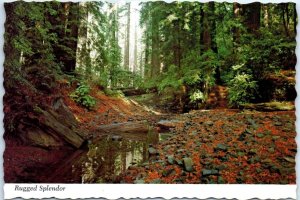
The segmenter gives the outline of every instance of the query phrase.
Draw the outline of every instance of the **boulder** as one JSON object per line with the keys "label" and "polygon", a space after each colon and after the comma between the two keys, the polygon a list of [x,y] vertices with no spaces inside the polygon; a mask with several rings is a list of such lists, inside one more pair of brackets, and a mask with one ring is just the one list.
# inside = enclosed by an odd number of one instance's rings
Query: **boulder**
{"label": "boulder", "polygon": [[191,158],[187,157],[188,158],[183,158],[184,167],[185,171],[190,172],[192,172],[194,170],[193,167],[193,162]]}

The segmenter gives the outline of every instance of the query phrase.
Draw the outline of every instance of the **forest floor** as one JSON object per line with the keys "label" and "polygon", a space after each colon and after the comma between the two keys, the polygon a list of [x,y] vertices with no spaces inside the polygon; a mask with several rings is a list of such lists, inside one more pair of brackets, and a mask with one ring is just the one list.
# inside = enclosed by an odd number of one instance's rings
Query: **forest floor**
{"label": "forest floor", "polygon": [[[278,184],[295,184],[296,179],[295,168],[295,157],[297,149],[295,139],[296,135],[295,126],[295,111],[261,112],[255,111],[223,109],[199,110],[183,114],[165,114],[157,112],[130,99],[113,97],[108,97],[97,88],[93,88],[91,95],[97,99],[97,105],[91,112],[79,106],[69,98],[70,88],[64,91],[65,101],[83,128],[87,129],[91,132],[100,125],[128,122],[147,121],[158,132],[166,131],[171,136],[155,144],[150,144],[146,150],[149,158],[141,163],[132,164],[127,170],[121,172],[115,182],[128,183],[221,183]],[[5,161],[5,182],[46,182],[48,174],[44,171],[52,171],[49,166],[54,167],[65,161],[70,155],[72,149],[64,149],[48,150],[35,147],[28,147],[13,143],[11,140],[7,140],[4,157]]]}

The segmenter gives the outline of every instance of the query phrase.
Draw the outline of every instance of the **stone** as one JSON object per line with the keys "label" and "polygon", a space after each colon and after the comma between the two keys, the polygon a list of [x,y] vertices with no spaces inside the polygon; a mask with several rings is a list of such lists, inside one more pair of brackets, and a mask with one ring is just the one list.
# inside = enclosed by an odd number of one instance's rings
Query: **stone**
{"label": "stone", "polygon": [[258,136],[256,137],[260,138],[264,137],[264,134],[260,133],[256,135]]}
{"label": "stone", "polygon": [[182,166],[183,164],[183,163],[180,159],[176,159],[175,161],[178,165]]}
{"label": "stone", "polygon": [[172,165],[173,165],[175,160],[174,161],[174,156],[173,155],[169,155],[167,158],[168,163]]}
{"label": "stone", "polygon": [[248,134],[252,134],[252,131],[249,129],[245,129],[244,133]]}
{"label": "stone", "polygon": [[284,161],[285,159],[286,161],[291,163],[295,163],[295,158],[289,157],[284,157]]}
{"label": "stone", "polygon": [[216,150],[228,151],[227,150],[227,146],[223,144],[218,144],[216,148]]}
{"label": "stone", "polygon": [[208,121],[204,122],[205,125],[212,126],[214,123],[211,121]]}
{"label": "stone", "polygon": [[157,150],[155,148],[151,147],[148,149],[149,155],[156,155],[157,154]]}
{"label": "stone", "polygon": [[193,170],[193,162],[191,158],[187,157],[185,158],[183,158],[184,168],[187,172],[192,172]]}
{"label": "stone", "polygon": [[272,136],[272,139],[275,140],[279,139],[281,137],[279,136]]}
{"label": "stone", "polygon": [[140,179],[136,180],[135,179],[134,184],[144,184],[145,183],[144,180]]}
{"label": "stone", "polygon": [[215,169],[210,169],[212,170],[208,169],[203,169],[202,171],[202,175],[205,176],[214,175],[218,175],[219,173],[219,171]]}
{"label": "stone", "polygon": [[168,170],[163,170],[162,174],[165,178],[166,177],[172,174],[173,173],[175,173],[175,170],[173,169],[166,169]]}
{"label": "stone", "polygon": [[223,170],[227,168],[228,166],[226,164],[222,164],[218,166],[216,166],[216,169],[221,170]]}
{"label": "stone", "polygon": [[267,150],[271,153],[274,153],[275,151],[276,150],[272,147],[271,147]]}
{"label": "stone", "polygon": [[162,183],[162,180],[158,178],[159,179],[155,179],[150,183],[154,184],[158,184]]}
{"label": "stone", "polygon": [[122,136],[116,135],[114,135],[111,137],[112,141],[121,141],[122,140]]}
{"label": "stone", "polygon": [[273,124],[276,126],[282,126],[282,123],[278,121]]}
{"label": "stone", "polygon": [[220,184],[224,184],[225,183],[224,179],[220,176],[219,175],[217,183],[218,182]]}
{"label": "stone", "polygon": [[250,149],[249,153],[247,154],[252,155],[253,155],[257,154],[257,150],[255,149]]}

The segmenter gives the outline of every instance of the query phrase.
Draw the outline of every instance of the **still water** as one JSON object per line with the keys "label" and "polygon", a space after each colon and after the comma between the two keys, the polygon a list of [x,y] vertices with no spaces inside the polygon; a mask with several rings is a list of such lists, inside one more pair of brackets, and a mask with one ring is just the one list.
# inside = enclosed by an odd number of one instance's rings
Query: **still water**
{"label": "still water", "polygon": [[65,166],[61,166],[61,169],[56,170],[59,174],[64,175],[61,177],[56,177],[50,182],[79,183],[115,183],[119,182],[118,176],[131,166],[136,166],[148,160],[148,146],[157,144],[160,140],[164,140],[170,136],[166,133],[158,133],[150,129],[148,133],[130,133],[119,135],[114,135],[106,136],[100,139],[92,141],[87,147],[86,150],[82,150],[72,157],[70,161],[66,161]]}

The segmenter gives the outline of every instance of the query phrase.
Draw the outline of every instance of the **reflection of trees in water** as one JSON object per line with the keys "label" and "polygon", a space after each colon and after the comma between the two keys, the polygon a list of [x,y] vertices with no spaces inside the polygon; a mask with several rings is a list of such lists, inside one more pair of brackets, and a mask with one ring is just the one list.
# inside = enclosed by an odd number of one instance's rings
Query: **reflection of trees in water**
{"label": "reflection of trees in water", "polygon": [[144,141],[133,141],[124,139],[121,141],[112,141],[110,137],[101,140],[95,144],[89,144],[89,150],[86,155],[86,157],[81,163],[81,174],[83,183],[102,182],[113,182],[115,177],[126,170],[130,165],[135,164],[139,164],[148,160],[148,144],[156,144],[158,141],[158,134],[150,131]]}

